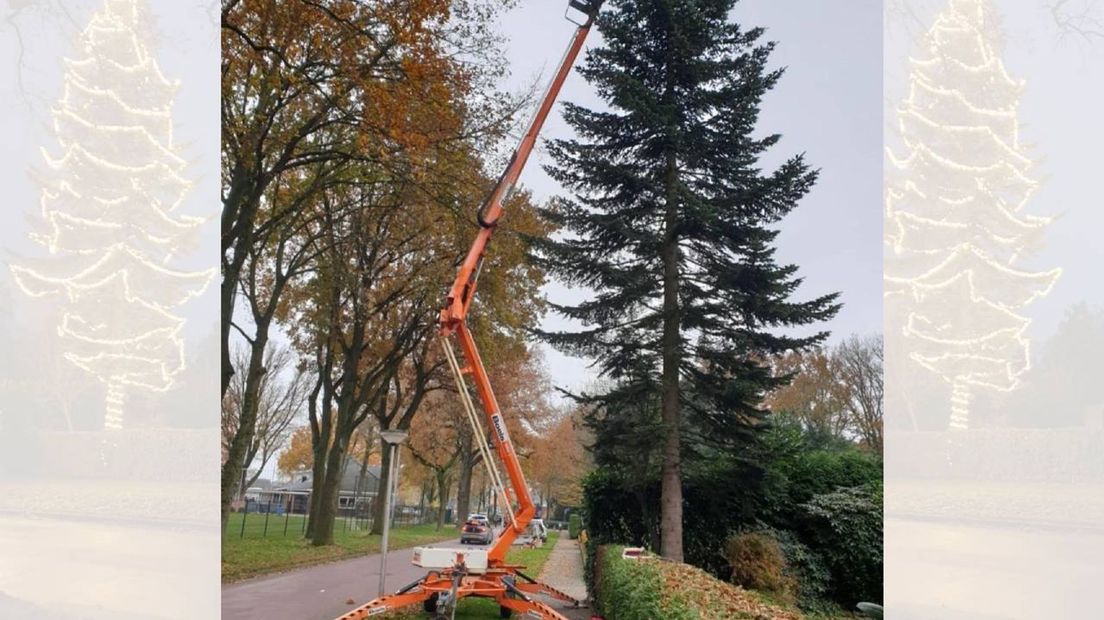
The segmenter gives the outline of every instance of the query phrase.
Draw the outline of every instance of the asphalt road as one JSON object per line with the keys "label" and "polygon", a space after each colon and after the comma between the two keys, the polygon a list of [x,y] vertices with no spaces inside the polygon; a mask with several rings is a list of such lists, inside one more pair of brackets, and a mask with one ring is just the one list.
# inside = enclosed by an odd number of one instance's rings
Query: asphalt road
{"label": "asphalt road", "polygon": [[[222,620],[332,620],[342,614],[375,598],[378,593],[380,554],[375,554],[353,559],[296,570],[280,574],[255,578],[224,586],[222,590]],[[393,592],[425,575],[426,569],[411,565],[411,548],[388,552],[387,563],[386,590]],[[441,547],[461,547],[459,539],[426,546]],[[482,548],[474,545],[462,545],[467,548]]]}
{"label": "asphalt road", "polygon": [[140,520],[113,522],[105,518],[86,520],[11,515],[0,512],[0,618],[7,620],[53,620],[57,618],[183,620],[218,617],[217,576],[211,568],[219,566],[216,521],[206,528],[186,528],[176,524],[167,527]]}
{"label": "asphalt road", "polygon": [[1022,523],[984,522],[979,520],[966,524],[949,521],[896,518],[887,514],[885,522],[885,602],[890,617],[899,620],[975,620],[1100,618],[1101,606],[1099,593],[1104,582],[1104,534],[1061,525],[1025,527]]}

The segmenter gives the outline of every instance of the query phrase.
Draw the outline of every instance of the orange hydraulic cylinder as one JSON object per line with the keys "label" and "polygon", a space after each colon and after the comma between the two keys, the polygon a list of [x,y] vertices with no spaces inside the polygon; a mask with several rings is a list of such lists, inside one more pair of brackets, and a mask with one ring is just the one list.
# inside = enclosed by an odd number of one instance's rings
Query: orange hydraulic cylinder
{"label": "orange hydraulic cylinder", "polygon": [[489,553],[489,561],[494,564],[503,562],[507,552],[518,535],[523,533],[536,512],[519,460],[494,394],[471,333],[465,324],[460,324],[455,332],[464,356],[467,361],[476,390],[483,407],[496,449],[503,463],[518,505],[512,525],[507,523],[502,534],[497,538]]}

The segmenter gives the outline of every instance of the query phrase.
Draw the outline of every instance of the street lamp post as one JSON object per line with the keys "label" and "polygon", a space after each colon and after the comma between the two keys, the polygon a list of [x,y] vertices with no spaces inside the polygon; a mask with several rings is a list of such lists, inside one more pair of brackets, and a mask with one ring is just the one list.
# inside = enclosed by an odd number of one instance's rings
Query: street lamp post
{"label": "street lamp post", "polygon": [[398,486],[397,482],[398,470],[396,466],[399,446],[407,438],[407,432],[402,430],[385,430],[379,434],[391,451],[391,456],[389,460],[388,487],[384,492],[384,504],[382,514],[384,519],[382,532],[379,589],[379,596],[383,597],[386,593],[385,587],[386,570],[392,503],[392,497]]}

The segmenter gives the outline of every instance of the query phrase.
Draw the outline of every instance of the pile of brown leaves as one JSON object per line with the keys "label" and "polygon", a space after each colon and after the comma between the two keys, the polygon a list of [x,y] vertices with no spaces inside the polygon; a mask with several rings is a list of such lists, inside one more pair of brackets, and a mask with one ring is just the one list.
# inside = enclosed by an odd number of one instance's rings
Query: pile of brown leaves
{"label": "pile of brown leaves", "polygon": [[765,602],[758,596],[738,586],[724,582],[695,567],[679,563],[658,561],[664,583],[664,595],[668,597],[679,597],[699,609],[703,620],[739,619],[752,620],[803,620],[804,616],[798,612],[785,609]]}

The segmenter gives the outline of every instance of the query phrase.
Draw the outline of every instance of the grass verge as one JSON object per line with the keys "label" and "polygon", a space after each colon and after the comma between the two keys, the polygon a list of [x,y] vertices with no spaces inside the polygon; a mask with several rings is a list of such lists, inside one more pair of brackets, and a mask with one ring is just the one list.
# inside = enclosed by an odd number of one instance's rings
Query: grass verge
{"label": "grass verge", "polygon": [[[284,536],[282,517],[278,527],[272,524],[268,537],[250,537],[248,524],[246,538],[240,538],[241,514],[233,514],[223,539],[222,554],[222,582],[229,583],[256,576],[375,553],[380,551],[380,536],[361,531],[344,530],[339,522],[335,532],[333,545],[316,547],[302,537],[298,530],[290,528]],[[395,527],[390,534],[389,549],[400,549],[452,539],[458,536],[455,529],[449,525],[437,532],[435,524]],[[250,514],[249,519],[264,518]]]}

